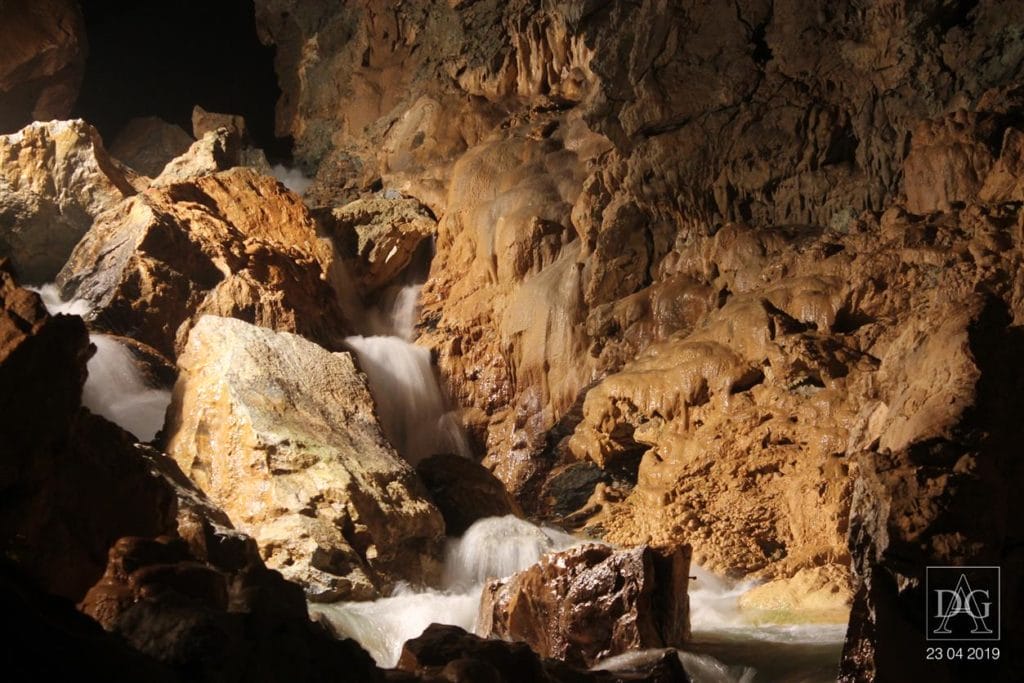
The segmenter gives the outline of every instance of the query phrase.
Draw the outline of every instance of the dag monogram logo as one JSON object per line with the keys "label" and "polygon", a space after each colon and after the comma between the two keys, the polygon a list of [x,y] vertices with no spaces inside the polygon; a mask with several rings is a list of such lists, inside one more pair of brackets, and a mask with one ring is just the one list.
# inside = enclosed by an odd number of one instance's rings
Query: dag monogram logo
{"label": "dag monogram logo", "polygon": [[927,640],[1000,640],[1000,605],[999,598],[1000,576],[998,567],[926,567],[926,589],[928,602],[927,623]]}

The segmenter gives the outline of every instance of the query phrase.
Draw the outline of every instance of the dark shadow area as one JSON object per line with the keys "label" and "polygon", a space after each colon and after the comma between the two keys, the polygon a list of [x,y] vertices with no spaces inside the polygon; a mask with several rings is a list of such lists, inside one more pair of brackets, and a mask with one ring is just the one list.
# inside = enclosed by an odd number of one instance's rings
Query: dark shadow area
{"label": "dark shadow area", "polygon": [[138,2],[131,0],[82,0],[89,46],[85,77],[73,115],[85,119],[97,127],[108,144],[131,118],[153,115],[180,126],[191,134],[191,112],[196,103],[209,111],[244,115],[253,144],[264,149],[272,162],[290,158],[291,140],[274,137],[274,107],[280,94],[273,66],[275,48],[262,45],[257,38],[252,0],[181,0],[171,3]]}

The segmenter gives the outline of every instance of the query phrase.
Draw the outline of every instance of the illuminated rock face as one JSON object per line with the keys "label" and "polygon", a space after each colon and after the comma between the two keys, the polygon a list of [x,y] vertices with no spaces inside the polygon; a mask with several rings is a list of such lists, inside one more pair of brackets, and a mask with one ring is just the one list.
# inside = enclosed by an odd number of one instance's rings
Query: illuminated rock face
{"label": "illuminated rock face", "polygon": [[349,353],[331,353],[295,335],[275,332],[233,319],[204,316],[194,327],[179,362],[180,375],[169,412],[167,450],[196,485],[218,504],[238,527],[254,537],[267,564],[303,586],[312,600],[366,599],[402,580],[428,583],[439,576],[444,522],[409,464],[402,461],[382,436],[370,394]]}
{"label": "illuminated rock face", "polygon": [[602,658],[640,649],[680,646],[689,636],[687,590],[690,554],[686,546],[662,550],[641,547],[618,551],[603,545],[584,545],[557,553],[546,555],[534,566],[505,579],[490,582],[483,590],[479,628],[482,635],[527,643],[538,654],[582,666],[591,666]]}
{"label": "illuminated rock face", "polygon": [[106,151],[98,133],[92,126],[80,120],[33,123],[16,133],[0,137],[0,254],[8,257],[22,282],[36,285],[52,281],[78,242],[89,229],[95,217],[135,193],[122,170],[117,167]]}
{"label": "illuminated rock face", "polygon": [[116,206],[99,218],[77,247],[57,279],[66,298],[86,299],[92,306],[91,318],[98,328],[139,339],[173,358],[182,347],[193,323],[202,314],[233,316],[272,328],[301,333],[329,347],[338,348],[348,326],[332,278],[345,278],[329,242],[318,236],[316,226],[300,199],[271,178],[248,168],[237,168],[148,190]]}
{"label": "illuminated rock face", "polygon": [[34,3],[5,3],[0,12],[0,100],[0,134],[11,133],[31,122],[66,118],[71,112],[81,84],[88,49],[82,13],[76,0],[42,0]]}

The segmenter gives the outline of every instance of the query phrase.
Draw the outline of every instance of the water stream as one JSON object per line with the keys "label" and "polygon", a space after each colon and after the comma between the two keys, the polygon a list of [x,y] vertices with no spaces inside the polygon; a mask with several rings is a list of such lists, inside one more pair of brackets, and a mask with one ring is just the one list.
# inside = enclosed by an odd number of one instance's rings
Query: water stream
{"label": "water stream", "polygon": [[368,326],[372,334],[347,337],[346,343],[358,357],[360,367],[366,374],[383,429],[390,442],[405,459],[413,464],[433,454],[448,452],[470,457],[469,446],[455,415],[447,409],[445,400],[434,373],[430,350],[412,343],[420,284],[411,284],[399,289],[387,315],[368,315]]}
{"label": "water stream", "polygon": [[[88,376],[83,388],[82,403],[89,410],[110,420],[132,434],[141,441],[151,441],[163,426],[166,412],[171,400],[171,391],[153,387],[147,382],[130,349],[112,336],[94,333],[88,336],[97,350],[87,363]],[[44,304],[51,315],[64,314],[86,316],[90,309],[88,303],[82,300],[62,301],[55,284],[48,284],[32,290],[40,294]]]}

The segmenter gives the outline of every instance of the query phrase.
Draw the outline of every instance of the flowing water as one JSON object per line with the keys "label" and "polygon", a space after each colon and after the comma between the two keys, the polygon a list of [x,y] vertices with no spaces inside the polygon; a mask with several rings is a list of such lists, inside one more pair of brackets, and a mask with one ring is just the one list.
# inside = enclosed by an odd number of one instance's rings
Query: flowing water
{"label": "flowing water", "polygon": [[[141,441],[151,441],[162,427],[171,398],[170,391],[149,386],[130,349],[111,336],[100,334],[90,334],[90,340],[96,348],[96,352],[87,363],[88,376],[83,388],[82,403],[89,410],[108,419],[131,433]],[[55,285],[49,284],[36,289],[50,314],[88,315],[90,309],[88,303],[82,300],[62,301]]]}
{"label": "flowing water", "polygon": [[443,585],[437,589],[414,590],[403,585],[391,596],[374,601],[309,605],[311,610],[329,620],[337,631],[356,640],[368,650],[378,664],[384,667],[393,667],[397,662],[404,642],[418,636],[432,623],[457,625],[471,632],[475,631],[479,603],[484,584],[489,578],[504,578],[537,562],[543,554],[563,550],[581,541],[557,529],[538,526],[512,516],[483,518],[473,524],[461,538],[449,540],[445,554]]}
{"label": "flowing water", "polygon": [[[481,591],[488,578],[504,578],[533,564],[545,553],[560,551],[583,542],[553,527],[541,527],[511,516],[478,520],[461,538],[448,541],[441,586],[415,589],[403,584],[390,596],[375,601],[309,605],[312,612],[331,622],[337,631],[360,642],[381,666],[394,667],[405,642],[420,635],[430,623],[452,624],[475,632]],[[678,656],[695,683],[816,683],[834,681],[845,628],[838,626],[796,625],[757,625],[738,608],[738,599],[751,585],[731,583],[694,566],[690,593],[692,640]],[[384,313],[372,312],[366,317],[370,335],[349,337],[346,341],[356,353],[375,400],[384,431],[400,454],[413,463],[435,452],[446,451],[471,455],[460,428],[447,407],[435,377],[429,350],[413,345],[419,285],[409,285],[399,290]],[[627,670],[663,653],[660,649],[623,654],[600,663],[596,669]]]}
{"label": "flowing water", "polygon": [[415,330],[416,310],[420,285],[410,285],[399,290],[387,316],[371,315],[368,319],[373,335],[348,337],[345,342],[357,355],[361,369],[366,373],[370,390],[373,395],[383,429],[390,442],[403,457],[413,464],[435,453],[450,452],[470,457],[470,449],[455,415],[447,410],[446,402],[435,377],[430,350],[412,343]]}

